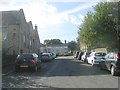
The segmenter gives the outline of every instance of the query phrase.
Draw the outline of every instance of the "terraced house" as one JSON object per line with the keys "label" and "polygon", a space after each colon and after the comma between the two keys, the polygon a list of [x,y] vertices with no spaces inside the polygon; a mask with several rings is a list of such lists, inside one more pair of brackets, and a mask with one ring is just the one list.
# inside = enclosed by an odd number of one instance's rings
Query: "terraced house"
{"label": "terraced house", "polygon": [[7,54],[8,55],[16,55],[22,53],[26,53],[30,52],[39,53],[40,43],[40,41],[38,33],[37,26],[35,25],[34,29],[31,21],[29,22],[26,21],[25,16],[23,10],[24,9],[19,9],[21,10],[11,11],[2,11],[2,49],[3,53]]}

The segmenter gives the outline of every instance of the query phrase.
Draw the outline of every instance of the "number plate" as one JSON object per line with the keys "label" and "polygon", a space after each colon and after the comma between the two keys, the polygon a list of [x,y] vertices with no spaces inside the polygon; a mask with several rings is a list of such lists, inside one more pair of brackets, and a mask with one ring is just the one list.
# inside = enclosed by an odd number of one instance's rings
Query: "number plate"
{"label": "number plate", "polygon": [[27,68],[29,66],[27,65],[22,65],[19,67]]}

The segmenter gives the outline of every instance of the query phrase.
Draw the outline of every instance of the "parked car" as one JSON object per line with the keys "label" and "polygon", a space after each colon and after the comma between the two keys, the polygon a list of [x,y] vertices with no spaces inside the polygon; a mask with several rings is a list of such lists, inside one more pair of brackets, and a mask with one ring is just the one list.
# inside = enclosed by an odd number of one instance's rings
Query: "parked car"
{"label": "parked car", "polygon": [[55,53],[51,53],[53,59],[55,59],[56,58],[56,54]]}
{"label": "parked car", "polygon": [[85,52],[79,52],[77,59],[80,60],[81,60],[81,58],[84,53]]}
{"label": "parked car", "polygon": [[111,73],[111,75],[115,76],[116,75],[120,75],[120,52],[118,53],[119,52],[115,53],[117,52],[111,52],[107,54],[103,60],[102,58],[102,61],[100,63],[100,68],[103,69],[109,70]]}
{"label": "parked car", "polygon": [[52,61],[53,59],[52,55],[49,53],[42,53],[42,55],[41,60],[44,61]]}
{"label": "parked car", "polygon": [[106,53],[104,52],[90,52],[92,53],[88,56],[90,57],[87,57],[87,62],[90,64],[92,64],[92,66],[100,64],[98,63],[102,61],[100,60],[105,57]]}
{"label": "parked car", "polygon": [[76,51],[74,55],[74,58],[77,58],[79,54],[79,51]]}
{"label": "parked car", "polygon": [[15,66],[15,71],[17,72],[21,69],[27,68],[28,69],[32,70],[33,71],[37,71],[39,67],[40,69],[41,65],[41,61],[42,60],[38,59],[38,55],[34,53],[25,53],[18,55],[16,59]]}
{"label": "parked car", "polygon": [[87,62],[87,58],[90,54],[90,52],[84,52],[82,56],[81,55],[81,59],[84,63]]}

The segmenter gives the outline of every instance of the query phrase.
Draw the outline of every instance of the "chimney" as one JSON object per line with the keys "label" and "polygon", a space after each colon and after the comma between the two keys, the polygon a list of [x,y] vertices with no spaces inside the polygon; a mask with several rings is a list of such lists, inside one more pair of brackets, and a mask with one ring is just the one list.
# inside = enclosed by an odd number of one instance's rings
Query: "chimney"
{"label": "chimney", "polygon": [[35,30],[37,30],[37,25],[35,23]]}
{"label": "chimney", "polygon": [[67,43],[66,39],[65,41],[65,45]]}

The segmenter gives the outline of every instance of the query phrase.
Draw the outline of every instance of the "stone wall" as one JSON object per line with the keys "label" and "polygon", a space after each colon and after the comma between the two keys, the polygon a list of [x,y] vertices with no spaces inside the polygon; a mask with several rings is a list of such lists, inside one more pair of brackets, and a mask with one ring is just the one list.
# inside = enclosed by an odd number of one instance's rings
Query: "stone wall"
{"label": "stone wall", "polygon": [[15,65],[15,62],[17,55],[2,55],[2,68],[12,65]]}

